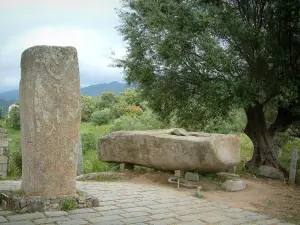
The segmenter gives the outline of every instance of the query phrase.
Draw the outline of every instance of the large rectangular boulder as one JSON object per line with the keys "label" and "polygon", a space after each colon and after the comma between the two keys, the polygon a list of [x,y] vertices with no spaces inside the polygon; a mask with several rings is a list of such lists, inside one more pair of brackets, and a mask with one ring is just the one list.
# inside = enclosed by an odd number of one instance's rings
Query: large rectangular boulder
{"label": "large rectangular boulder", "polygon": [[154,131],[123,131],[115,132],[107,136],[99,138],[98,149],[99,159],[106,162],[118,162],[127,163],[165,170],[197,170],[200,172],[217,172],[224,171],[236,165],[240,160],[240,141],[239,137],[233,135],[229,135],[202,133],[190,133],[186,132],[179,134],[173,130],[158,130]]}

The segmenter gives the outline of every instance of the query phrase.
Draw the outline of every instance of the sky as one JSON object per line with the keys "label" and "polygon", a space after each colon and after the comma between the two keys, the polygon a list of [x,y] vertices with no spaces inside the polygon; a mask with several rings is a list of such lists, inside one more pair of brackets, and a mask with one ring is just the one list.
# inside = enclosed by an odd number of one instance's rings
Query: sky
{"label": "sky", "polygon": [[123,81],[123,75],[121,69],[111,67],[112,57],[120,57],[124,56],[125,52],[125,45],[121,36],[115,28],[119,23],[119,19],[116,13],[115,9],[120,7],[119,0],[0,0],[0,92],[10,91],[18,88],[20,79],[20,61],[22,52],[26,49],[33,46],[40,45],[74,46],[78,52],[81,86],[84,87],[90,85],[115,81]]}

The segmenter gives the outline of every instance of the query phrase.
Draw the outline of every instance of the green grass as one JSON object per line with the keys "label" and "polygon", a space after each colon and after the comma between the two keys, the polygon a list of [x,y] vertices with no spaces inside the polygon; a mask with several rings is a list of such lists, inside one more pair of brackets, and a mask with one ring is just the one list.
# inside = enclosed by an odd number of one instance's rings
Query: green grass
{"label": "green grass", "polygon": [[96,126],[89,122],[82,122],[80,128],[80,132],[83,133],[93,133],[96,139],[97,138],[106,135],[109,133],[109,125]]}

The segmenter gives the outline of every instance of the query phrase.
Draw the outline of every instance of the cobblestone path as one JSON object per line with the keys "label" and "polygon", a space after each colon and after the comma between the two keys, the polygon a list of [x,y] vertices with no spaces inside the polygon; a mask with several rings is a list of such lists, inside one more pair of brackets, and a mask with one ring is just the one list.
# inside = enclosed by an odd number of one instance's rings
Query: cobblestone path
{"label": "cobblestone path", "polygon": [[[163,225],[171,224],[194,225],[213,224],[224,225],[247,224],[263,224],[286,225],[291,224],[282,222],[277,219],[272,218],[253,212],[227,206],[227,205],[200,199],[178,191],[173,189],[146,185],[115,182],[77,182],[77,188],[99,198],[100,202],[100,207],[93,208],[79,209],[68,212],[61,211],[40,213],[12,214],[12,212],[0,210],[0,225],[36,225],[40,224],[57,225],[77,225],[94,224],[109,225],[134,224]],[[20,181],[0,181],[0,190],[14,190],[20,188]]]}

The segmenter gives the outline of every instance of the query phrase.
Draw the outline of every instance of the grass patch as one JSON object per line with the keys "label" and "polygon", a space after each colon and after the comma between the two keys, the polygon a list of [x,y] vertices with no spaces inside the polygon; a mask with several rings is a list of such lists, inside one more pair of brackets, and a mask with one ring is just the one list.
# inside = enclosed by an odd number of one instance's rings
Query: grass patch
{"label": "grass patch", "polygon": [[101,174],[102,175],[97,176],[96,181],[101,182],[115,182],[119,181],[119,178],[109,175],[105,175]]}
{"label": "grass patch", "polygon": [[100,138],[99,137],[107,135],[109,132],[109,125],[96,126],[92,123],[88,122],[81,122],[80,128],[80,132],[83,133],[93,133],[96,139]]}
{"label": "grass patch", "polygon": [[61,210],[65,211],[69,211],[75,209],[76,207],[76,200],[72,199],[64,199],[66,200],[62,200],[61,203]]}
{"label": "grass patch", "polygon": [[107,163],[99,160],[97,152],[93,150],[88,150],[90,151],[85,152],[83,156],[83,161],[84,173],[100,172],[104,172],[109,171],[116,165],[113,163]]}

